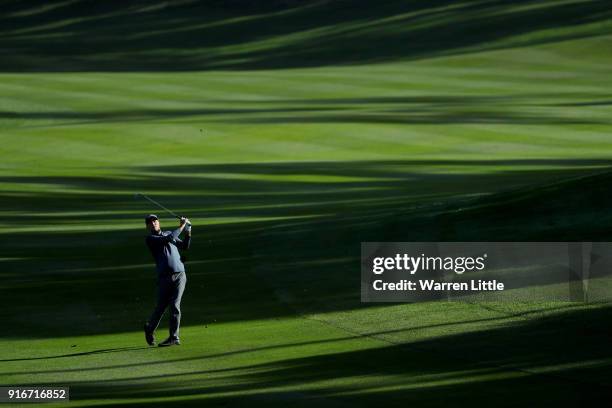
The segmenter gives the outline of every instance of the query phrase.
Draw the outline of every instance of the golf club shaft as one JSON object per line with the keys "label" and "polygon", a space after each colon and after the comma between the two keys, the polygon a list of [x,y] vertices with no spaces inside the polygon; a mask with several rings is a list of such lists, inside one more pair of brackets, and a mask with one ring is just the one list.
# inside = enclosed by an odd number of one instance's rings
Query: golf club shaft
{"label": "golf club shaft", "polygon": [[139,193],[137,194],[142,197],[160,208],[166,211],[166,212],[179,219],[183,218],[161,204],[147,196],[143,194]]}

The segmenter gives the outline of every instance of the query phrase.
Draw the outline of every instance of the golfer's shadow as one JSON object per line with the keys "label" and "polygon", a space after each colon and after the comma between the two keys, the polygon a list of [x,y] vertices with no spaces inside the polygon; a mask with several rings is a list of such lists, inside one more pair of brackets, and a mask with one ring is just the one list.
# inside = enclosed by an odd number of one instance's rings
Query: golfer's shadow
{"label": "golfer's shadow", "polygon": [[137,350],[148,349],[151,347],[145,346],[140,347],[138,346],[134,346],[130,347],[112,348],[106,349],[102,349],[83,352],[51,356],[39,357],[18,358],[14,359],[4,359],[0,360],[0,362],[8,362],[21,361],[36,360],[53,359],[58,358],[73,357],[90,355],[116,352]]}

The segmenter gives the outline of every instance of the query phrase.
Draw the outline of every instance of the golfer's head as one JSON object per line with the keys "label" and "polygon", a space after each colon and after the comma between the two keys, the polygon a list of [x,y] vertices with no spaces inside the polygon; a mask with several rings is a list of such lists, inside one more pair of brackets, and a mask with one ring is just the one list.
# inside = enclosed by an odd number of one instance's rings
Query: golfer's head
{"label": "golfer's head", "polygon": [[145,221],[147,229],[151,232],[158,232],[160,229],[160,223],[158,217],[154,214],[149,214],[149,215],[145,217]]}

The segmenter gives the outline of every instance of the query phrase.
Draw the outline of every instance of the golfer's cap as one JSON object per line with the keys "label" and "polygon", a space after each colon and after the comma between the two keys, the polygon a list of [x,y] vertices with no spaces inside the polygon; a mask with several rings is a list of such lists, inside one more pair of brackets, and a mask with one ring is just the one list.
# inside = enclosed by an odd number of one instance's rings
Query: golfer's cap
{"label": "golfer's cap", "polygon": [[158,216],[154,214],[150,214],[145,217],[145,223],[147,224],[155,220],[159,220]]}

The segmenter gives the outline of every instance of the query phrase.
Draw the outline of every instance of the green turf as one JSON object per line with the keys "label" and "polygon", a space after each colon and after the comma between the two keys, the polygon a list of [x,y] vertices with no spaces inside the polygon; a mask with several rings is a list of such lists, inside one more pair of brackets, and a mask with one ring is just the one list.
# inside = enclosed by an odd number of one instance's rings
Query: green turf
{"label": "green turf", "polygon": [[[562,405],[601,401],[612,386],[609,323],[612,311],[606,303],[588,304],[531,302],[362,305],[359,301],[359,250],[361,241],[510,240],[611,240],[612,91],[611,14],[605,1],[501,1],[329,2],[275,1],[252,5],[236,0],[166,6],[152,2],[67,2],[3,1],[0,21],[0,253],[3,339],[0,351],[0,384],[71,385],[72,406],[117,405],[332,406],[472,405],[490,401],[502,406]],[[175,211],[189,215],[195,226],[184,305],[183,346],[172,349],[146,348],[140,328],[154,304],[155,273],[144,244],[143,215],[156,209],[132,197],[136,191],[151,194]],[[162,218],[163,228],[175,222]]]}

